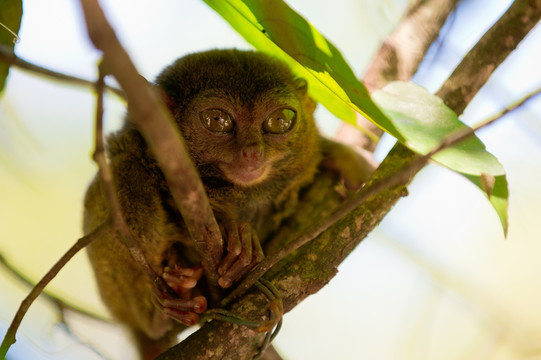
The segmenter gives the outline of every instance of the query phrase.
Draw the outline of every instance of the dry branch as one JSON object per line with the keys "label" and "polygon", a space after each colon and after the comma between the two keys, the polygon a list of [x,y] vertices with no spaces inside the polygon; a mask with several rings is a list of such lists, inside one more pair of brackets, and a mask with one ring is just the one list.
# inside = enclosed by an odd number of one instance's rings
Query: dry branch
{"label": "dry branch", "polygon": [[521,107],[526,103],[541,94],[541,89],[538,89],[527,96],[515,104],[507,107],[499,113],[471,128],[467,127],[449,135],[437,146],[425,155],[417,157],[415,160],[397,170],[389,176],[364,187],[356,194],[340,205],[336,211],[330,216],[322,221],[317,223],[300,237],[280,248],[270,256],[266,258],[243,279],[243,281],[221,302],[221,306],[226,306],[234,300],[242,295],[262,276],[272,267],[286,256],[318,236],[356,208],[369,198],[395,186],[407,183],[415,174],[427,164],[434,155],[460,142],[465,140],[481,129],[492,124],[511,112]]}
{"label": "dry branch", "polygon": [[93,241],[102,237],[107,232],[111,232],[115,235],[119,232],[122,240],[126,243],[131,253],[143,270],[161,290],[174,296],[174,292],[168,288],[163,279],[155,274],[144,257],[140,248],[131,235],[122,215],[113,182],[112,172],[106,160],[103,143],[102,123],[103,107],[103,91],[105,87],[103,68],[100,67],[99,78],[95,85],[97,96],[95,146],[94,159],[98,166],[98,173],[104,186],[110,209],[110,217],[95,230],[77,241],[67,252],[32,289],[30,293],[22,302],[0,346],[0,359],[4,358],[11,345],[16,341],[15,335],[21,322],[32,303],[43,291],[47,285],[77,252],[84,248]]}
{"label": "dry branch", "polygon": [[221,260],[223,244],[220,231],[212,212],[202,184],[195,168],[188,154],[182,137],[170,114],[156,93],[138,73],[133,63],[126,52],[122,47],[96,0],[81,0],[89,36],[96,47],[103,52],[104,63],[125,91],[129,104],[128,109],[132,120],[138,127],[150,148],[154,154],[166,179],[171,193],[195,244],[202,261],[203,268],[211,284],[216,284],[219,276],[217,272],[218,265]]}
{"label": "dry branch", "polygon": [[[108,319],[97,313],[94,313],[84,308],[68,302],[44,290],[40,295],[42,299],[44,299],[51,304],[56,307],[58,318],[58,324],[60,324],[68,336],[75,342],[83,345],[104,360],[107,359],[100,351],[91,344],[80,338],[77,334],[73,332],[66,318],[66,313],[73,313],[95,320],[104,324],[112,324],[111,320]],[[27,276],[20,271],[17,267],[12,264],[0,253],[0,265],[17,280],[29,288],[33,288],[36,284]]]}
{"label": "dry branch", "polygon": [[[71,312],[79,314],[83,316],[107,323],[111,322],[110,320],[96,313],[91,312],[84,308],[67,302],[56,296],[44,290],[41,295],[42,296],[57,307],[61,317],[64,318],[63,313],[67,310]],[[36,285],[35,282],[31,281],[30,277],[22,273],[17,267],[12,264],[0,253],[0,265],[9,273],[19,281],[31,289]]]}
{"label": "dry branch", "polygon": [[[406,187],[418,169],[404,176],[401,184],[385,190],[370,198],[315,239],[288,256],[268,271],[264,277],[275,285],[282,295],[284,310],[288,311],[305,298],[321,289],[336,273],[336,268],[343,260],[380,222],[400,197],[406,193]],[[246,327],[222,322],[214,321],[204,325],[201,329],[184,341],[158,357],[159,360],[176,359],[212,359],[249,358],[255,353],[257,345],[261,340],[261,335]],[[294,218],[280,230],[268,247],[276,251],[304,233],[308,226],[329,215],[332,208],[340,202],[340,198],[332,189],[332,180],[323,176],[315,182],[303,201]],[[421,163],[420,157],[401,145],[396,145],[374,174],[366,187],[392,176],[397,170],[410,164]],[[265,300],[261,294],[249,293],[232,305],[232,310],[245,318],[252,319],[262,318]],[[524,18],[524,12],[515,12],[517,7],[513,5],[500,21],[515,17]],[[463,95],[470,100],[483,84],[479,83],[477,87],[467,86],[469,93]],[[499,44],[505,34],[492,33],[489,43]],[[460,85],[455,82],[447,81],[440,91],[444,93],[449,87]],[[522,38],[513,36],[514,44],[508,48],[515,48]],[[538,14],[529,18],[527,22],[535,24],[538,20]],[[471,81],[463,78],[462,86],[466,87]],[[532,3],[525,0],[519,0],[514,3]],[[493,56],[480,53],[479,56]]]}
{"label": "dry branch", "polygon": [[95,128],[95,149],[92,157],[98,166],[98,175],[105,191],[110,217],[112,234],[123,242],[140,268],[151,280],[158,289],[172,297],[176,297],[175,292],[167,286],[165,282],[151,267],[147,261],[138,240],[134,238],[124,218],[114,183],[113,174],[112,170],[107,161],[105,153],[103,137],[103,91],[105,86],[104,79],[106,74],[103,62],[99,68],[99,77],[96,83],[96,92],[97,98]]}
{"label": "dry branch", "polygon": [[[414,75],[430,46],[437,37],[445,21],[456,5],[459,0],[421,0],[413,7],[391,36],[386,39],[364,75],[363,81],[370,92],[381,88],[389,82],[396,80],[408,81]],[[336,135],[337,138],[359,149],[374,151],[376,144],[356,128],[343,122]],[[361,127],[366,128],[381,137],[383,131],[372,123],[359,115],[358,122]]]}
{"label": "dry branch", "polygon": [[461,114],[477,92],[486,82],[495,70],[510,54],[531,29],[538,23],[541,17],[541,0],[516,0],[499,20],[488,30],[474,47],[467,54],[453,72],[445,84],[436,94],[443,99],[445,103],[457,113]]}
{"label": "dry branch", "polygon": [[19,326],[30,306],[48,284],[57,274],[71,259],[77,252],[84,248],[93,241],[103,236],[108,231],[109,223],[104,223],[94,231],[78,240],[54,265],[47,273],[34,287],[24,300],[22,302],[8,329],[0,346],[0,359],[3,359],[11,345],[15,343],[16,340],[15,335]]}

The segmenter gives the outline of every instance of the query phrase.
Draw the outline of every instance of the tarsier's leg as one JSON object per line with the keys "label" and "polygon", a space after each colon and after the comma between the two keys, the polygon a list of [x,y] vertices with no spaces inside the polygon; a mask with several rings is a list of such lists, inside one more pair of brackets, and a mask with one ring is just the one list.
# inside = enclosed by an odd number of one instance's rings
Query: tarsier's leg
{"label": "tarsier's leg", "polygon": [[348,190],[356,191],[367,181],[376,168],[376,163],[370,158],[364,156],[348,146],[322,137],[321,139],[323,154],[323,159],[320,165],[321,168],[337,173]]}

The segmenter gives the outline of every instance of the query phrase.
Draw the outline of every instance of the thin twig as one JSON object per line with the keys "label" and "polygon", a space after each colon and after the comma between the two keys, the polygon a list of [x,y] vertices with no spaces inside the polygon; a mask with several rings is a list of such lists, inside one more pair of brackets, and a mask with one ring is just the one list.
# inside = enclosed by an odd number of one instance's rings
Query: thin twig
{"label": "thin twig", "polygon": [[[59,312],[63,313],[66,310],[85,316],[89,318],[107,323],[111,323],[108,319],[97,314],[89,311],[85,309],[66,302],[57,297],[58,296],[53,295],[47,291],[43,291],[42,295],[49,301],[57,307]],[[31,288],[35,286],[35,283],[31,281],[29,277],[23,274],[12,264],[6,260],[4,256],[0,252],[0,265],[1,265],[18,280],[27,286]]]}
{"label": "thin twig", "polygon": [[516,110],[539,95],[541,94],[541,87],[526,96],[522,99],[508,106],[504,109],[498,113],[480,122],[474,126],[466,128],[448,136],[439,146],[435,148],[429,153],[424,156],[431,157],[442,150],[449,147],[454,145],[459,142],[464,140],[475,132],[487,126],[492,124],[503,117],[511,112]]}
{"label": "thin twig", "polygon": [[[11,345],[15,343],[16,339],[15,336],[18,328],[21,322],[33,301],[40,295],[45,287],[75,254],[96,239],[102,237],[109,229],[114,229],[114,225],[118,225],[118,219],[113,216],[113,225],[109,219],[92,232],[77,241],[33,288],[28,296],[22,302],[4,338],[0,347],[0,359],[4,358]],[[99,153],[100,149],[96,149],[95,156],[101,178],[112,183],[112,174],[108,166],[104,156],[101,128],[101,124],[98,124],[96,132],[97,133],[96,140],[97,148],[101,147],[101,157]],[[103,90],[105,86],[104,81],[104,76],[100,71],[100,76],[96,84],[96,88],[98,93],[98,100],[97,123],[101,122],[101,118],[103,111]],[[112,192],[112,197],[115,197],[114,191],[106,185],[106,189],[110,190],[107,194],[108,196]],[[160,278],[164,284],[166,283]]]}
{"label": "thin twig", "polygon": [[[57,309],[59,318],[58,323],[64,330],[69,337],[75,342],[84,346],[104,360],[108,358],[91,344],[82,340],[78,335],[73,332],[66,319],[66,312],[70,312],[81,315],[94,320],[107,324],[112,323],[109,319],[87,310],[69,303],[52,294],[45,290],[39,295],[47,301],[54,305]],[[31,288],[35,286],[35,283],[31,281],[29,277],[23,274],[0,253],[0,264],[14,277],[25,285]]]}
{"label": "thin twig", "polygon": [[441,151],[450,147],[466,139],[471,136],[477,131],[493,123],[513,111],[516,110],[541,93],[541,89],[537,89],[518,102],[508,107],[499,113],[491,117],[472,128],[465,128],[449,135],[436,147],[426,155],[420,156],[413,161],[405,165],[390,176],[366,186],[357,194],[345,202],[330,216],[322,222],[314,226],[301,236],[280,249],[275,253],[266,258],[244,278],[244,280],[221,302],[220,306],[225,307],[235,299],[241,296],[253,285],[273,266],[292,252],[314,239],[360,205],[369,198],[378,194],[385,190],[404,183],[426,165],[433,156]]}
{"label": "thin twig", "polygon": [[[79,86],[90,88],[94,88],[94,82],[81,78],[51,70],[31,63],[18,57],[10,47],[0,44],[0,60],[22,69],[60,81],[67,82]],[[104,87],[124,100],[125,97],[124,92],[120,89],[107,85]]]}
{"label": "thin twig", "polygon": [[132,120],[137,126],[155,156],[168,184],[171,194],[194,241],[207,277],[212,285],[216,284],[219,277],[217,269],[222,257],[223,245],[220,231],[212,212],[201,181],[193,163],[186,150],[184,141],[170,114],[156,93],[138,73],[133,63],[115,35],[114,31],[106,19],[101,8],[96,0],[81,0],[89,36],[94,45],[103,52],[104,61],[126,93],[130,105],[128,109]]}
{"label": "thin twig", "polygon": [[64,254],[35,286],[22,302],[9,327],[0,346],[0,359],[4,358],[11,345],[15,343],[16,340],[15,335],[20,324],[29,308],[34,301],[42,292],[47,285],[74,255],[93,241],[103,236],[108,231],[109,225],[106,221],[95,230],[89,234],[81,238]]}
{"label": "thin twig", "polygon": [[97,98],[95,128],[95,150],[92,157],[98,166],[98,174],[105,190],[105,193],[110,210],[110,214],[113,234],[117,235],[117,230],[120,234],[119,240],[123,242],[128,249],[130,253],[141,269],[153,282],[160,291],[174,298],[178,296],[175,293],[155,271],[151,267],[146,259],[142,250],[137,240],[133,237],[123,216],[121,207],[115,189],[112,170],[107,161],[105,154],[103,138],[103,96],[105,72],[105,68],[102,62],[99,67],[99,77],[95,87]]}

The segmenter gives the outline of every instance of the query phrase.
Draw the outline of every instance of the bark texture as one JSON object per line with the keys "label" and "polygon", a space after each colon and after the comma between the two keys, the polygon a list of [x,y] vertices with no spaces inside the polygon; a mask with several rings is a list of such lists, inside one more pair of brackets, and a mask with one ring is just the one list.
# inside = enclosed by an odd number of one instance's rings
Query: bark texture
{"label": "bark texture", "polygon": [[[400,185],[387,189],[372,197],[315,239],[288,256],[270,270],[264,277],[273,283],[282,295],[284,308],[287,312],[308,296],[318,291],[335,276],[337,267],[345,258],[380,222],[398,200],[407,193],[406,187],[417,172],[412,172]],[[218,321],[213,321],[206,324],[197,332],[181,343],[159,356],[157,360],[172,359],[251,359],[258,351],[264,336],[246,327]],[[531,28],[538,22],[541,15],[541,0],[517,0],[474,48],[469,52],[475,54],[476,61],[469,60],[470,54],[466,56],[455,72],[469,70],[465,73],[475,74],[484,63],[499,64],[509,55]],[[315,182],[306,195],[294,219],[284,226],[269,244],[267,251],[271,251],[296,238],[320,219],[328,216],[341,201],[340,194],[336,192],[332,178],[322,174]],[[488,79],[495,67],[491,67],[479,80],[473,81],[465,76],[452,76],[437,93],[455,112],[460,113]],[[417,159],[417,155],[398,143],[391,151],[371,178],[369,184],[392,175],[396,170]],[[258,291],[252,291],[233,304],[232,310],[243,317],[255,320],[264,318],[267,300]],[[494,62],[492,49],[503,42],[507,43]],[[506,27],[507,31],[497,30]]]}

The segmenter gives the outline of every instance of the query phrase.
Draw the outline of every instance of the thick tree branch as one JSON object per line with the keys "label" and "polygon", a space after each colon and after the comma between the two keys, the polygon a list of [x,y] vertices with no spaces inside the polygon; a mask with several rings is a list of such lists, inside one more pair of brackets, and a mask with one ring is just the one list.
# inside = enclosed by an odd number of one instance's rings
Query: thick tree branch
{"label": "thick tree branch", "polygon": [[[380,222],[400,197],[406,194],[406,187],[419,169],[415,169],[402,178],[401,184],[387,189],[370,198],[317,237],[278,263],[265,274],[265,278],[273,283],[282,295],[284,310],[288,311],[305,298],[321,289],[336,273],[336,268],[343,260]],[[261,341],[261,335],[246,327],[218,321],[212,321],[184,341],[160,356],[159,360],[174,359],[225,359],[238,358],[249,359],[257,350],[257,346]],[[294,218],[280,230],[266,249],[272,253],[293,241],[308,230],[308,224],[312,224],[328,217],[334,207],[340,203],[340,198],[333,189],[331,178],[320,176],[306,195]],[[391,151],[366,186],[376,183],[392,176],[397,170],[411,164],[422,163],[419,156],[398,143]],[[232,310],[243,317],[250,319],[260,319],[264,316],[265,302],[264,296],[252,291],[233,304]],[[489,39],[490,43],[499,44],[506,35],[502,33],[496,33]],[[442,86],[441,93],[446,93],[448,88],[458,86],[456,82],[449,80]],[[471,99],[481,86],[468,87],[469,92],[465,98]],[[517,7],[511,7],[504,17],[516,16],[523,17],[525,13],[513,14]],[[514,44],[509,47],[515,48],[522,38],[513,37]],[[463,77],[461,86],[469,86],[470,80]],[[517,2],[528,3],[528,0],[518,0]],[[530,21],[538,22],[535,15]]]}
{"label": "thick tree branch", "polygon": [[458,114],[461,114],[477,92],[486,82],[495,70],[509,55],[526,35],[539,21],[541,17],[541,0],[516,0],[505,13],[483,36],[476,45],[472,48],[453,72],[446,84],[435,94],[444,99],[446,104]]}
{"label": "thick tree branch", "polygon": [[515,104],[509,106],[494,116],[471,128],[467,127],[449,135],[436,147],[425,155],[419,157],[394,172],[389,176],[376,182],[372,182],[364,187],[356,194],[340,205],[334,213],[320,222],[312,222],[313,226],[296,239],[283,245],[265,259],[245,277],[241,283],[221,302],[221,306],[226,306],[246,292],[262,276],[277,263],[291,253],[312,240],[335,224],[370,198],[386,190],[409,182],[411,178],[427,164],[434,155],[468,138],[481,129],[492,124],[511,112],[521,107],[526,103],[541,94],[541,89],[537,89]]}
{"label": "thick tree branch", "polygon": [[170,191],[195,243],[207,276],[212,285],[217,284],[218,277],[217,268],[222,256],[223,244],[220,231],[212,212],[202,184],[195,168],[188,154],[182,137],[170,114],[156,93],[138,73],[133,63],[119,42],[96,0],[81,0],[89,36],[96,47],[103,52],[104,63],[117,80],[124,90],[128,99],[130,116],[132,120],[138,127],[150,148],[153,152],[167,181]]}
{"label": "thick tree branch", "polygon": [[430,46],[436,39],[447,18],[456,6],[459,0],[423,0],[412,9],[390,37],[385,40],[380,50],[365,74],[363,80],[368,89],[372,91],[382,88],[392,80],[409,81],[416,72]]}
{"label": "thick tree branch", "polygon": [[[408,81],[414,75],[430,46],[438,36],[440,30],[448,16],[455,7],[459,0],[421,0],[410,10],[406,17],[396,29],[391,36],[386,39],[362,79],[370,92],[381,88],[389,82],[396,80]],[[336,134],[336,138],[359,149],[364,149],[373,152],[377,144],[372,141],[356,128],[344,122]],[[358,124],[381,137],[383,132],[375,125],[359,115]]]}

